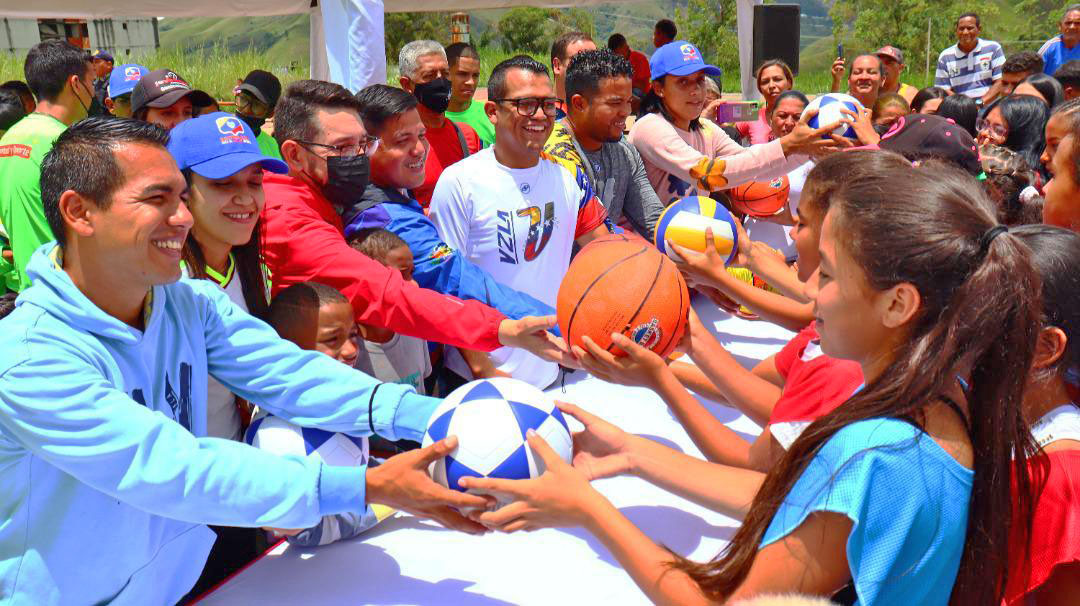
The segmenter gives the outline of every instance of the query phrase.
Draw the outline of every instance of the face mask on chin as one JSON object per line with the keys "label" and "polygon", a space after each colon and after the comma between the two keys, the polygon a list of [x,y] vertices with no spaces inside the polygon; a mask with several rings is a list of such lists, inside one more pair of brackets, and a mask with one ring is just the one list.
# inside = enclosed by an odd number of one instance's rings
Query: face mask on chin
{"label": "face mask on chin", "polygon": [[90,91],[86,87],[81,80],[78,80],[80,88],[87,92],[91,99],[89,107],[85,104],[77,91],[73,90],[80,105],[86,113],[87,117],[103,116],[110,115],[106,108],[102,104],[98,98]]}
{"label": "face mask on chin", "polygon": [[420,103],[430,110],[436,113],[444,113],[449,106],[452,87],[450,81],[446,78],[438,78],[429,82],[421,84],[416,84],[414,88],[414,94]]}

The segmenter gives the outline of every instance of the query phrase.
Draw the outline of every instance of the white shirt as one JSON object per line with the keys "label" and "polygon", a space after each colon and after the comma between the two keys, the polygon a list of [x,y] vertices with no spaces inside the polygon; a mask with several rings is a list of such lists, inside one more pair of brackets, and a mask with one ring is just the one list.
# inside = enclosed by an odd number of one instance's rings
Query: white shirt
{"label": "white shirt", "polygon": [[[235,396],[221,383],[212,376],[208,376],[207,387],[207,436],[240,441],[242,437],[240,416],[235,403]],[[236,272],[233,258],[230,256],[230,269],[225,276],[214,276],[210,279],[224,291],[231,301],[246,311],[250,311],[243,294],[241,279]],[[183,277],[190,277],[186,266],[182,266]],[[219,278],[224,278],[224,284]]]}
{"label": "white shirt", "polygon": [[[543,153],[536,166],[524,169],[512,169],[499,164],[492,148],[487,148],[446,168],[435,187],[430,208],[430,217],[446,244],[486,271],[499,283],[527,294],[554,307],[559,285],[568,268],[575,238],[602,224],[604,211],[583,173],[576,167]],[[491,352],[492,360],[499,369],[540,388],[546,388],[558,378],[558,367],[525,351],[504,347]]]}

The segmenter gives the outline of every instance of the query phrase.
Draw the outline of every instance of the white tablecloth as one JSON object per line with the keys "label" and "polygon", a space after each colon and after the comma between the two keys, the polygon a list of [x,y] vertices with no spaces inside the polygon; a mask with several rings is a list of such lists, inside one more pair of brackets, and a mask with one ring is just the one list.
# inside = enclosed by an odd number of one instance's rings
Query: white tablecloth
{"label": "white tablecloth", "polygon": [[[549,530],[508,535],[494,533],[477,537],[444,529],[434,523],[401,514],[356,539],[314,549],[297,548],[283,543],[205,598],[200,604],[285,604],[470,605],[474,606],[576,604],[648,604],[647,599],[597,540],[581,529]],[[706,561],[719,552],[737,529],[737,522],[632,477],[601,480],[594,485],[654,540],[683,555]],[[560,399],[573,402],[631,432],[647,436],[697,457],[701,454],[658,396],[645,389],[616,386],[576,372],[568,377],[564,387],[550,390]],[[705,324],[713,326],[722,343],[748,367],[778,350],[793,334],[769,323],[740,320],[717,310],[702,298],[694,303]],[[705,402],[724,423],[749,438],[761,429],[734,409]]]}

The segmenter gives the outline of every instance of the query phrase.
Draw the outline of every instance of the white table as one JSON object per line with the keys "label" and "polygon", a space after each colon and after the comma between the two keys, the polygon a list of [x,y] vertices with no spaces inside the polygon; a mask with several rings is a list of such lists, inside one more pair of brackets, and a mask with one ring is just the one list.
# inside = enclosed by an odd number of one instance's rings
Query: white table
{"label": "white table", "polygon": [[[477,537],[447,530],[431,522],[401,514],[356,539],[314,549],[281,544],[209,595],[199,604],[256,604],[263,606],[282,604],[468,605],[473,606],[576,604],[648,604],[648,600],[598,541],[581,529],[551,530],[505,535],[494,533]],[[678,553],[704,561],[721,551],[737,528],[737,521],[699,506],[635,478],[624,477],[598,481],[594,485],[650,537]],[[649,390],[616,386],[579,373],[568,376],[565,387],[551,389],[560,398],[577,404],[633,433],[644,435],[695,456],[702,456],[662,401]],[[778,350],[793,334],[770,323],[744,321],[719,311],[703,299],[694,303],[705,324],[713,326],[722,343],[748,367]],[[726,425],[749,438],[761,429],[732,408],[704,402]]]}

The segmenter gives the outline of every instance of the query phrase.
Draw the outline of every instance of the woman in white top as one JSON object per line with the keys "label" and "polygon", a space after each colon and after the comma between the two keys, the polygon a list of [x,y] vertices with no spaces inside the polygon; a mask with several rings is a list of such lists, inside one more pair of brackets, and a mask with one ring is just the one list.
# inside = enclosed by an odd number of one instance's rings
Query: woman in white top
{"label": "woman in white top", "polygon": [[[234,303],[257,317],[263,317],[268,308],[269,293],[267,274],[260,255],[259,219],[264,203],[262,183],[264,170],[285,174],[288,169],[284,162],[262,154],[249,127],[230,114],[217,112],[180,123],[171,133],[169,148],[190,185],[189,208],[195,221],[184,244],[182,260],[185,277],[210,280],[218,284]],[[236,397],[222,384],[210,376],[207,389],[207,436],[240,440],[243,426],[241,410]]]}

